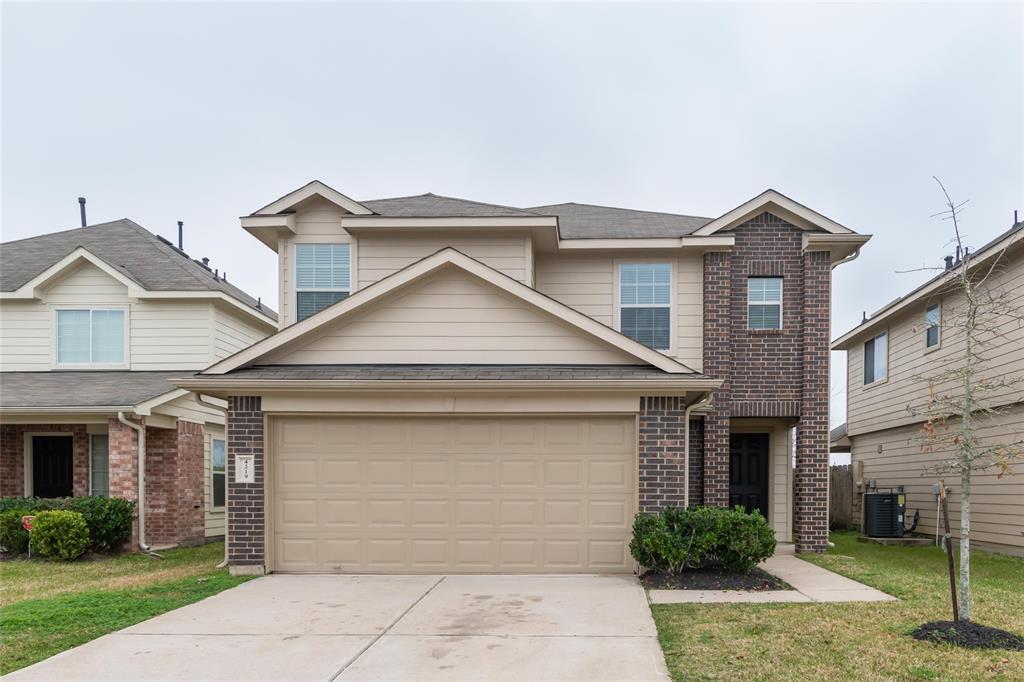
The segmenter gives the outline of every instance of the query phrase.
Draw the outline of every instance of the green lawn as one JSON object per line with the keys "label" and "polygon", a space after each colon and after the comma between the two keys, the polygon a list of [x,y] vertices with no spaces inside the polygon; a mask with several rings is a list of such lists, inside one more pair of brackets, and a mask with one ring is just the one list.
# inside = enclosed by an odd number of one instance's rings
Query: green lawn
{"label": "green lawn", "polygon": [[[836,547],[822,556],[805,556],[809,561],[898,596],[900,602],[876,603],[747,605],[656,605],[652,608],[669,669],[675,680],[793,680],[800,679],[857,680],[1024,680],[1024,652],[973,651],[915,641],[905,634],[923,622],[951,618],[945,555],[936,547],[901,548],[857,543],[853,532],[832,534]],[[1024,560],[975,551],[972,557],[974,621],[1024,635]]]}
{"label": "green lawn", "polygon": [[93,561],[64,564],[23,560],[0,562],[0,674],[5,674],[101,636],[187,604],[192,603],[244,582],[245,578],[231,577],[226,570],[214,568],[223,558],[223,543],[213,543],[201,547],[166,551],[162,560],[134,554]]}

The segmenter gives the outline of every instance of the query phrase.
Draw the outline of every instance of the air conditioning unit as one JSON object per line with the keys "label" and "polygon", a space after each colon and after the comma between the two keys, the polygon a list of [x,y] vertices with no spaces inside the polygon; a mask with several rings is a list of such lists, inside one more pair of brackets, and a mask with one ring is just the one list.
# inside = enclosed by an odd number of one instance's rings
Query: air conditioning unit
{"label": "air conditioning unit", "polygon": [[891,538],[904,537],[904,519],[906,511],[906,497],[903,486],[896,486],[895,488],[870,490],[864,493],[864,532],[868,537]]}

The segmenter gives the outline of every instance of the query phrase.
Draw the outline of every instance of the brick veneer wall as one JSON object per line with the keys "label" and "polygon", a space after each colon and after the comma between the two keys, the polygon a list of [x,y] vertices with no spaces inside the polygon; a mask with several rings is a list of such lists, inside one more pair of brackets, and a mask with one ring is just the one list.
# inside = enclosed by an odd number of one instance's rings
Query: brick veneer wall
{"label": "brick veneer wall", "polygon": [[203,425],[180,420],[174,429],[146,427],[146,540],[150,545],[165,544],[195,545],[203,542],[205,536],[203,498]]}
{"label": "brick veneer wall", "polygon": [[[639,510],[646,512],[654,512],[670,506],[682,506],[684,498],[684,433],[685,401],[678,397],[645,397],[641,399],[639,422]],[[701,420],[691,419],[690,438],[690,465],[689,478],[691,507],[702,502],[703,425]]]}
{"label": "brick veneer wall", "polygon": [[[709,505],[727,505],[729,496],[729,439],[731,419],[747,417],[798,417],[795,521],[798,551],[821,551],[827,542],[828,391],[828,349],[831,265],[827,252],[803,253],[802,230],[766,211],[732,230],[736,242],[733,252],[704,254],[704,372],[723,380],[723,387],[716,391],[712,407],[705,421],[704,500]],[[783,328],[779,330],[751,330],[747,328],[747,279],[753,276],[783,277]]]}
{"label": "brick veneer wall", "polygon": [[[264,451],[264,431],[260,397],[246,396],[231,396],[229,400],[227,422],[227,497],[227,532],[229,561],[232,566],[261,566],[265,564]],[[244,484],[235,482],[235,455],[254,455],[254,483]]]}
{"label": "brick veneer wall", "polygon": [[73,492],[75,496],[87,495],[89,491],[89,438],[85,424],[19,424],[0,426],[0,496],[22,496],[24,492],[24,459],[25,453],[24,442],[26,433],[71,433],[73,442]]}

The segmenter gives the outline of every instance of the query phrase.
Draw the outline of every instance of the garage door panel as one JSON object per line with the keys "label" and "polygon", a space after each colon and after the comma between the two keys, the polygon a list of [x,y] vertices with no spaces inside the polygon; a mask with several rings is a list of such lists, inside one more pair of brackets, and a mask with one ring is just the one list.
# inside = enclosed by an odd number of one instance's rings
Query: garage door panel
{"label": "garage door panel", "polygon": [[578,418],[341,418],[288,417],[271,419],[273,570],[300,572],[627,572],[631,567],[627,545],[636,502],[634,420],[620,417]]}

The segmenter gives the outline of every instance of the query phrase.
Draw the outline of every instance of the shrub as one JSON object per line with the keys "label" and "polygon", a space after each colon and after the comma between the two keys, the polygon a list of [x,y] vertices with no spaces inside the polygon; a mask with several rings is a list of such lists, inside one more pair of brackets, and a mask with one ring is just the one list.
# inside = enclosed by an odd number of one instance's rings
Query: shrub
{"label": "shrub", "polygon": [[35,513],[52,510],[65,510],[78,512],[82,514],[89,530],[90,538],[90,550],[100,552],[117,550],[131,537],[135,503],[131,501],[119,498],[107,498],[95,496],[65,498],[30,498],[16,497],[0,498],[0,513],[7,510],[18,510],[24,513]]}
{"label": "shrub", "polygon": [[9,554],[21,554],[27,552],[29,540],[29,535],[22,525],[22,517],[33,513],[27,509],[9,508],[0,513],[0,544]]}
{"label": "shrub", "polygon": [[716,565],[735,571],[748,572],[759,563],[773,554],[776,544],[774,533],[759,512],[749,514],[739,507],[735,509],[698,507],[693,509],[668,508],[657,514],[638,514],[634,522],[633,535],[630,545],[631,554],[641,565],[654,570],[677,573],[690,569]]}
{"label": "shrub", "polygon": [[90,550],[99,552],[117,550],[131,537],[134,503],[120,498],[78,497],[67,499],[64,509],[81,513],[88,527],[90,540]]}
{"label": "shrub", "polygon": [[89,531],[83,515],[77,512],[62,510],[51,510],[38,513],[34,522],[32,534],[32,550],[41,557],[67,561],[75,559],[82,555],[89,545]]}

